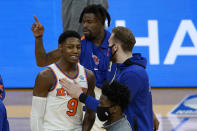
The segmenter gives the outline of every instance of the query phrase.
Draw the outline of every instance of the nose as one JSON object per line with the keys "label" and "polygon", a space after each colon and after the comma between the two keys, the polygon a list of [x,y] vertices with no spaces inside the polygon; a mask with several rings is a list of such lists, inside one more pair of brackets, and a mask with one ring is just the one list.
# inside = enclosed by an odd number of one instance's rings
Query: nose
{"label": "nose", "polygon": [[88,27],[88,23],[86,22],[83,23],[83,28],[87,28]]}
{"label": "nose", "polygon": [[77,53],[78,51],[77,47],[76,46],[73,50],[74,53]]}

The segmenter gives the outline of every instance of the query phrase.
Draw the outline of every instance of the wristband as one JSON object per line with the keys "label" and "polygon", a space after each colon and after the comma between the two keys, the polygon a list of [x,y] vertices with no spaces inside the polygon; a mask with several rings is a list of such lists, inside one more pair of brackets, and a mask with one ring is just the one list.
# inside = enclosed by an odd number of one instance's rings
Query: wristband
{"label": "wristband", "polygon": [[79,97],[80,102],[85,103],[86,100],[88,96],[84,93],[81,93]]}

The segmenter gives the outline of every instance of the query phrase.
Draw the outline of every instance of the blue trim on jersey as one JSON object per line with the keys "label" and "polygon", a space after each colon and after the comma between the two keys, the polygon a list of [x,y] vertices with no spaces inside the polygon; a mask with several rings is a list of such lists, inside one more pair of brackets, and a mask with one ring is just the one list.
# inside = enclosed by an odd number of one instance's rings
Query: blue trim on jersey
{"label": "blue trim on jersey", "polygon": [[73,77],[71,77],[64,72],[63,71],[59,66],[59,64],[58,66],[55,62],[55,64],[62,73],[66,76],[71,79],[76,79],[78,77],[79,73],[78,64],[77,65],[77,74]]}
{"label": "blue trim on jersey", "polygon": [[54,89],[57,83],[57,75],[56,77],[55,73],[51,67],[48,67],[51,71],[53,74],[55,78],[55,82],[51,88],[50,87],[49,91],[55,90]]}

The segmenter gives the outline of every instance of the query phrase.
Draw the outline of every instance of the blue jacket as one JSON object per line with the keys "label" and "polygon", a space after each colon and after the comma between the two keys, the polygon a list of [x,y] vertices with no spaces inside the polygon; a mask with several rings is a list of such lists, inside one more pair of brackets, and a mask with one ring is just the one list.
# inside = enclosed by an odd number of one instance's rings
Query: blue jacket
{"label": "blue jacket", "polygon": [[1,99],[0,100],[0,131],[9,131],[9,124],[7,118],[7,114],[6,109]]}
{"label": "blue jacket", "polygon": [[[153,129],[153,118],[152,101],[152,97],[151,90],[149,84],[149,79],[147,73],[145,69],[147,63],[146,59],[139,54],[134,54],[132,55],[134,56],[127,60],[122,64],[117,64],[117,69],[115,79],[116,80],[121,83],[126,85],[131,91],[130,102],[127,109],[124,112],[127,117],[128,120],[131,125],[131,126],[134,131],[134,118],[136,118],[138,126],[138,131],[152,131]],[[99,101],[90,96],[88,96],[85,102],[86,106],[95,111],[99,103]]]}
{"label": "blue jacket", "polygon": [[2,90],[3,91],[1,95],[0,94],[0,99],[3,101],[5,97],[5,91],[2,78],[1,79],[1,74],[0,77],[0,90]]}
{"label": "blue jacket", "polygon": [[153,129],[153,116],[152,101],[152,97],[148,75],[145,69],[147,62],[145,58],[140,56],[142,55],[140,54],[133,54],[133,56],[122,64],[117,64],[118,68],[115,79],[119,82],[128,86],[128,87],[131,91],[130,99],[130,103],[128,107],[125,111],[126,116],[132,127],[133,129],[134,125],[134,117],[136,117],[138,125],[138,131],[152,131]]}
{"label": "blue jacket", "polygon": [[81,49],[80,64],[84,66],[86,68],[90,70],[94,73],[96,80],[96,86],[100,88],[105,80],[109,81],[112,79],[115,69],[115,64],[113,64],[112,69],[112,71],[108,71],[109,67],[109,63],[111,55],[110,51],[108,48],[108,44],[109,46],[108,40],[111,34],[107,31],[105,29],[105,37],[103,43],[99,46],[94,45],[94,43],[93,43],[85,38],[85,37],[82,38],[81,45]]}

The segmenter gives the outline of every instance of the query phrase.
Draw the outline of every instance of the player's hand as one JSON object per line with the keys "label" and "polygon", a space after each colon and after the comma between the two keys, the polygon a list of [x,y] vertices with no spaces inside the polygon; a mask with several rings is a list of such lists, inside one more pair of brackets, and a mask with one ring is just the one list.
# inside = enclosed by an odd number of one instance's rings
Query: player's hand
{"label": "player's hand", "polygon": [[74,98],[78,99],[81,93],[83,92],[79,84],[75,81],[74,82],[74,83],[71,82],[65,79],[61,79],[60,82],[61,85],[64,90],[69,93],[70,96]]}
{"label": "player's hand", "polygon": [[31,28],[32,31],[34,36],[37,37],[38,37],[42,36],[44,31],[44,27],[41,25],[36,16],[33,16],[36,22],[34,22]]}

